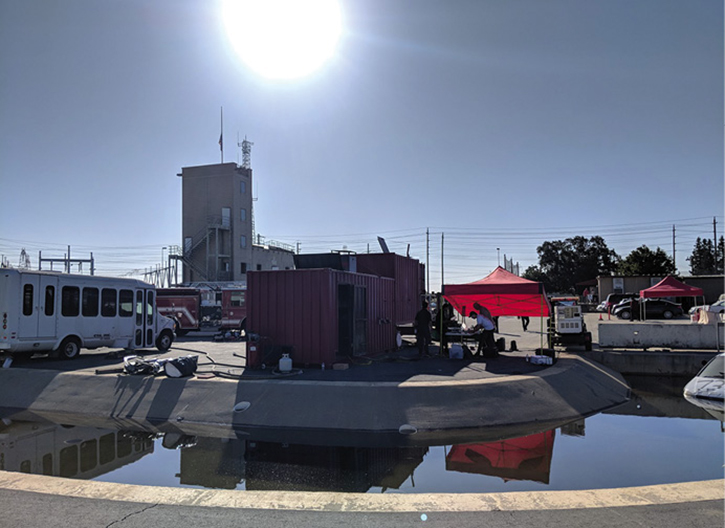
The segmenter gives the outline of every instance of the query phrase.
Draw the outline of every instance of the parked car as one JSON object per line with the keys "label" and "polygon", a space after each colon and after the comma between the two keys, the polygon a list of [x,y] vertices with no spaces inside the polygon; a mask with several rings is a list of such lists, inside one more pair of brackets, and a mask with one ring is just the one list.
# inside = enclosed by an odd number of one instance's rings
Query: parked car
{"label": "parked car", "polygon": [[638,297],[638,294],[630,292],[631,293],[610,293],[603,302],[598,305],[597,311],[606,312],[625,299],[635,298]]}
{"label": "parked car", "polygon": [[703,305],[695,306],[690,309],[688,313],[691,315],[695,313],[699,310],[703,310],[715,313],[721,313],[725,312],[725,300],[720,300],[710,305]]}
{"label": "parked car", "polygon": [[640,303],[643,302],[644,315],[645,319],[659,318],[670,319],[684,315],[681,305],[667,300],[650,298],[643,300],[637,298],[635,299],[626,299],[615,306],[612,310],[612,314],[621,319],[630,319],[634,309],[634,317],[639,318],[641,312]]}

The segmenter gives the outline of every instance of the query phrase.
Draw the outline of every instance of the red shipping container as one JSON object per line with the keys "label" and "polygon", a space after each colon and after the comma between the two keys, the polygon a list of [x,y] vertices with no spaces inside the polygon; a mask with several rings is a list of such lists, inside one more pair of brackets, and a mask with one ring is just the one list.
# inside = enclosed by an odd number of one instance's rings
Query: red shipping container
{"label": "red shipping container", "polygon": [[[280,351],[289,351],[294,363],[300,365],[318,365],[325,363],[330,366],[337,361],[345,360],[349,356],[373,355],[396,349],[396,328],[393,317],[396,281],[389,278],[329,269],[304,269],[298,270],[254,271],[247,274],[247,331],[257,335],[269,343],[262,355],[257,356],[255,365],[250,357],[250,366],[258,366],[262,361],[275,362]],[[269,348],[275,351],[270,355]]]}
{"label": "red shipping container", "polygon": [[395,295],[394,321],[396,325],[412,324],[416,314],[420,309],[422,300],[425,294],[425,266],[416,259],[392,253],[377,253],[375,254],[360,254],[356,255],[357,272],[393,278],[396,282]]}

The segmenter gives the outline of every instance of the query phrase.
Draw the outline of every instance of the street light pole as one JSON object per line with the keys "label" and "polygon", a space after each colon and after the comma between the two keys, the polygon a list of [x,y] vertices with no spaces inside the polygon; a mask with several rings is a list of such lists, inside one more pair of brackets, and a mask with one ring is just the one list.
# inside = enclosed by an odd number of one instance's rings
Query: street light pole
{"label": "street light pole", "polygon": [[[164,261],[164,251],[168,248],[165,246],[161,248],[161,261],[160,272],[159,281],[162,286],[162,288],[165,284],[164,276],[167,270],[167,268],[164,264],[163,259]],[[170,282],[170,276],[169,278],[169,284]]]}

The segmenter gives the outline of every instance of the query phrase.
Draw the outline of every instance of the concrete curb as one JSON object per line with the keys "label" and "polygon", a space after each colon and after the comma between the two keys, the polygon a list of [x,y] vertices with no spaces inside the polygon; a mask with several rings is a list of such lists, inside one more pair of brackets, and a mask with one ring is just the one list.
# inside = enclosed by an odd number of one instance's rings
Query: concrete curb
{"label": "concrete curb", "polygon": [[207,490],[145,486],[78,480],[0,471],[0,489],[81,498],[152,504],[202,507],[347,512],[470,512],[499,511],[556,510],[622,507],[688,503],[702,501],[723,500],[725,479],[625,488],[564,491],[522,492],[476,494],[379,494],[247,491]]}

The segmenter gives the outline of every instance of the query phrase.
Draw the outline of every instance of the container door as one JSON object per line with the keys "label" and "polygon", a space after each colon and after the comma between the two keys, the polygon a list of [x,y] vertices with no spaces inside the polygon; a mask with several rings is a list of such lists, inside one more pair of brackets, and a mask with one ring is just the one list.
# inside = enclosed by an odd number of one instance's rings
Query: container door
{"label": "container door", "polygon": [[347,356],[352,355],[353,346],[354,310],[354,285],[348,284],[338,284],[338,354]]}
{"label": "container door", "polygon": [[367,317],[367,291],[365,287],[357,286],[350,284],[339,284],[338,289],[338,336],[339,342],[338,346],[339,354],[344,355],[365,355],[367,347],[366,339]]}
{"label": "container door", "polygon": [[38,326],[38,337],[49,338],[56,336],[57,306],[58,280],[56,277],[40,276],[38,297],[39,295]]}
{"label": "container door", "polygon": [[27,274],[20,274],[20,313],[18,329],[18,334],[21,339],[34,338],[38,335],[39,300],[40,280],[39,275]]}
{"label": "container door", "polygon": [[365,355],[367,351],[367,288],[363,286],[355,286],[354,313],[353,353],[353,355]]}

